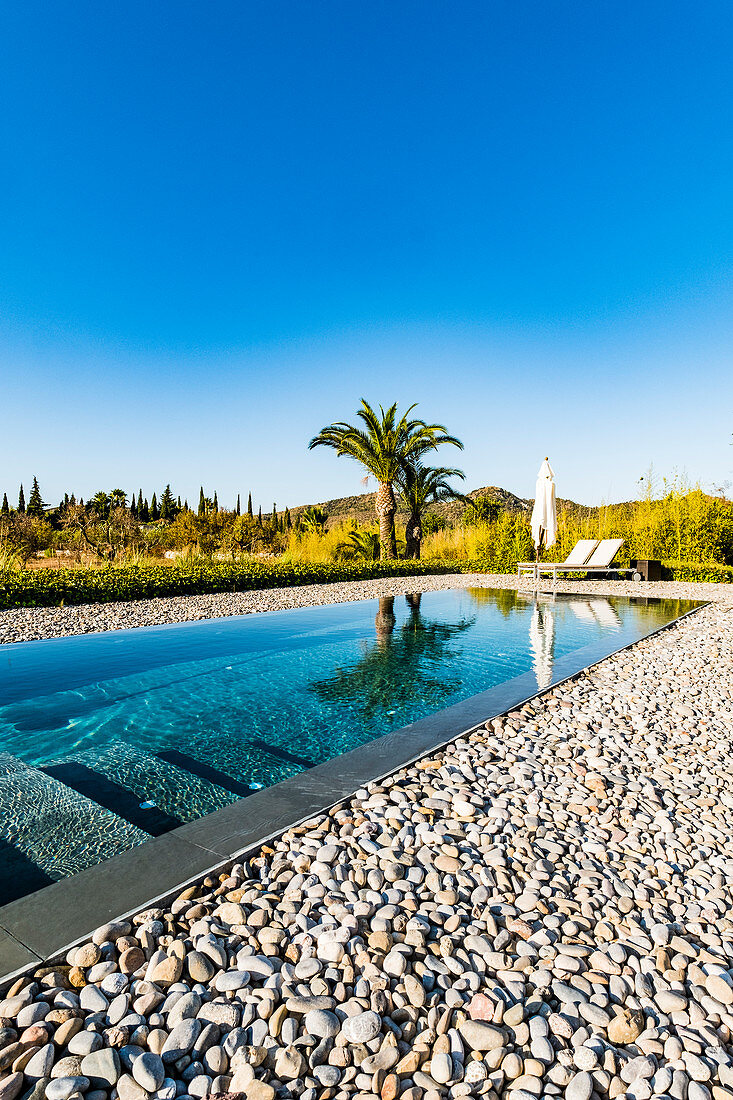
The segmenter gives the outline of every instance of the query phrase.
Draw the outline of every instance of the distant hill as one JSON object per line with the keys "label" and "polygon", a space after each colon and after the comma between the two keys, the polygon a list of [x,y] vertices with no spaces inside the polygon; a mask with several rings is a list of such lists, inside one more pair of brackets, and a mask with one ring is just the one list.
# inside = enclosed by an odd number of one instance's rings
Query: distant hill
{"label": "distant hill", "polygon": [[[371,524],[375,522],[375,491],[354,496],[349,496],[318,502],[314,505],[325,510],[329,518],[327,527],[349,520],[354,520],[361,524]],[[530,512],[534,501],[521,498],[507,490],[497,486],[485,486],[466,492],[465,496],[470,499],[485,497],[498,501],[508,510],[519,512]],[[451,502],[431,504],[428,510],[451,521],[457,520],[463,513],[465,505],[461,500]],[[293,519],[306,508],[313,506],[306,504],[289,509]],[[558,500],[558,504],[575,509],[581,507],[570,501]],[[407,518],[407,513],[398,507],[397,519],[404,522]]]}

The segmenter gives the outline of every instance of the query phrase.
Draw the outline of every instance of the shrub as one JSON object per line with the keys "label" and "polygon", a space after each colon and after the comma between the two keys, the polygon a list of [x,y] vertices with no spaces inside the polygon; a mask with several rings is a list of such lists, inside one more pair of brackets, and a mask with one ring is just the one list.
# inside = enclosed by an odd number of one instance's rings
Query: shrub
{"label": "shrub", "polygon": [[665,580],[696,582],[733,583],[733,567],[713,562],[703,563],[685,562],[672,560],[662,562],[662,575]]}
{"label": "shrub", "polygon": [[254,562],[240,563],[218,563],[194,560],[170,566],[112,566],[96,569],[70,569],[7,572],[0,577],[0,608],[107,602],[221,592],[229,592],[377,578],[451,573],[455,566],[445,563],[422,561],[347,562],[314,564],[291,564]]}

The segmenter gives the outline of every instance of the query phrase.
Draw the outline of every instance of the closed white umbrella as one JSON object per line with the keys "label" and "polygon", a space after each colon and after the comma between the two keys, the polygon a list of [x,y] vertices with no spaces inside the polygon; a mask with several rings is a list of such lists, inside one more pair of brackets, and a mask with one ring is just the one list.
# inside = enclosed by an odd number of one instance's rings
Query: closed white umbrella
{"label": "closed white umbrella", "polygon": [[549,461],[546,457],[538,473],[535,501],[531,518],[531,528],[538,559],[541,546],[550,547],[555,543],[557,532],[557,523],[554,476],[553,469],[549,466]]}

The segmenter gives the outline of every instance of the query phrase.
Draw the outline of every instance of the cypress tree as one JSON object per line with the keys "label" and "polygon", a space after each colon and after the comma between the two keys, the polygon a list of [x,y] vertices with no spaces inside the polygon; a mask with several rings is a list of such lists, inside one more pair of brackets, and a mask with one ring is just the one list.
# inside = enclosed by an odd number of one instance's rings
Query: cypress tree
{"label": "cypress tree", "polygon": [[69,494],[65,492],[64,497],[64,501],[63,503],[64,509],[68,508],[70,501]]}
{"label": "cypress tree", "polygon": [[137,505],[136,500],[135,493],[133,492],[130,504],[130,512],[133,518],[137,518]]}
{"label": "cypress tree", "polygon": [[217,493],[215,489],[213,500],[213,511],[214,513],[218,513],[218,502]]}
{"label": "cypress tree", "polygon": [[198,509],[198,516],[204,516],[206,511],[206,507],[204,494],[203,487],[200,488],[200,493]]}
{"label": "cypress tree", "polygon": [[79,503],[80,507],[84,507],[84,502],[83,497],[80,496],[79,501]]}
{"label": "cypress tree", "polygon": [[138,517],[142,522],[143,495],[141,488],[138,492],[137,506],[138,512]]}
{"label": "cypress tree", "polygon": [[240,494],[237,495],[236,508],[236,515],[239,516],[241,515],[240,498]]}
{"label": "cypress tree", "polygon": [[43,516],[44,512],[44,503],[41,496],[40,489],[37,479],[34,475],[27,510],[28,514],[39,518]]}
{"label": "cypress tree", "polygon": [[187,512],[189,511],[189,507],[187,499],[185,500],[184,501],[183,510]]}
{"label": "cypress tree", "polygon": [[160,513],[158,507],[156,494],[157,493],[153,492],[152,498],[150,506],[150,513],[152,521],[157,521],[160,517]]}
{"label": "cypress tree", "polygon": [[262,516],[262,509],[260,504],[259,508],[258,517],[258,525],[261,529],[263,525]]}
{"label": "cypress tree", "polygon": [[139,517],[142,522],[145,523],[149,522],[150,518],[150,511],[147,498],[144,499],[142,506],[140,506],[140,496],[138,499]]}
{"label": "cypress tree", "polygon": [[175,501],[171,491],[170,484],[167,484],[165,489],[162,493],[160,507],[160,518],[166,521],[173,520],[175,513]]}
{"label": "cypress tree", "polygon": [[276,505],[277,504],[273,503],[272,518],[272,524],[274,529],[277,530],[278,528],[278,519],[277,514]]}
{"label": "cypress tree", "polygon": [[72,492],[69,502],[72,506],[76,504],[75,494],[73,493]]}
{"label": "cypress tree", "polygon": [[0,509],[0,514],[9,514],[9,506],[6,491],[3,495],[2,505]]}
{"label": "cypress tree", "polygon": [[179,513],[182,509],[181,500],[180,495],[177,498],[177,507]]}
{"label": "cypress tree", "polygon": [[26,509],[23,486],[21,483],[19,491],[18,504],[18,509],[17,509],[19,513],[25,513]]}
{"label": "cypress tree", "polygon": [[284,520],[285,530],[290,532],[291,528],[291,518],[289,508],[286,507],[285,511]]}
{"label": "cypress tree", "polygon": [[247,514],[250,519],[254,518],[253,517],[252,497],[250,492],[248,495],[248,499]]}

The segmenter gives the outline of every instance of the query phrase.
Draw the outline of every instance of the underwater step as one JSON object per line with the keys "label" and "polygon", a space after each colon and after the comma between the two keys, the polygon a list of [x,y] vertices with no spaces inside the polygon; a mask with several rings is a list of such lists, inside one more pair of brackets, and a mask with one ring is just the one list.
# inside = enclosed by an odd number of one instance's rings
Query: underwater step
{"label": "underwater step", "polygon": [[149,834],[49,775],[6,753],[0,753],[0,904],[22,895],[16,875],[23,876],[34,890],[50,880],[58,880],[97,864],[149,839]]}
{"label": "underwater step", "polygon": [[41,767],[44,772],[154,836],[160,835],[177,827],[181,824],[180,820],[166,813],[153,803],[141,803],[139,796],[112,780],[107,776],[77,761],[67,761]]}
{"label": "underwater step", "polygon": [[234,777],[179,750],[165,750],[155,753],[158,758],[165,761],[226,789],[236,794],[240,797],[245,797],[253,793],[256,788]]}
{"label": "underwater step", "polygon": [[254,747],[264,753],[284,762],[295,764],[307,769],[316,766],[318,762],[292,753],[275,745],[258,738],[254,738],[249,743]]}
{"label": "underwater step", "polygon": [[152,803],[165,814],[181,822],[190,822],[237,800],[236,794],[153,755],[137,749],[121,741],[114,741],[100,749],[90,749],[67,758],[105,775],[114,782],[131,791],[138,797],[139,803]]}

